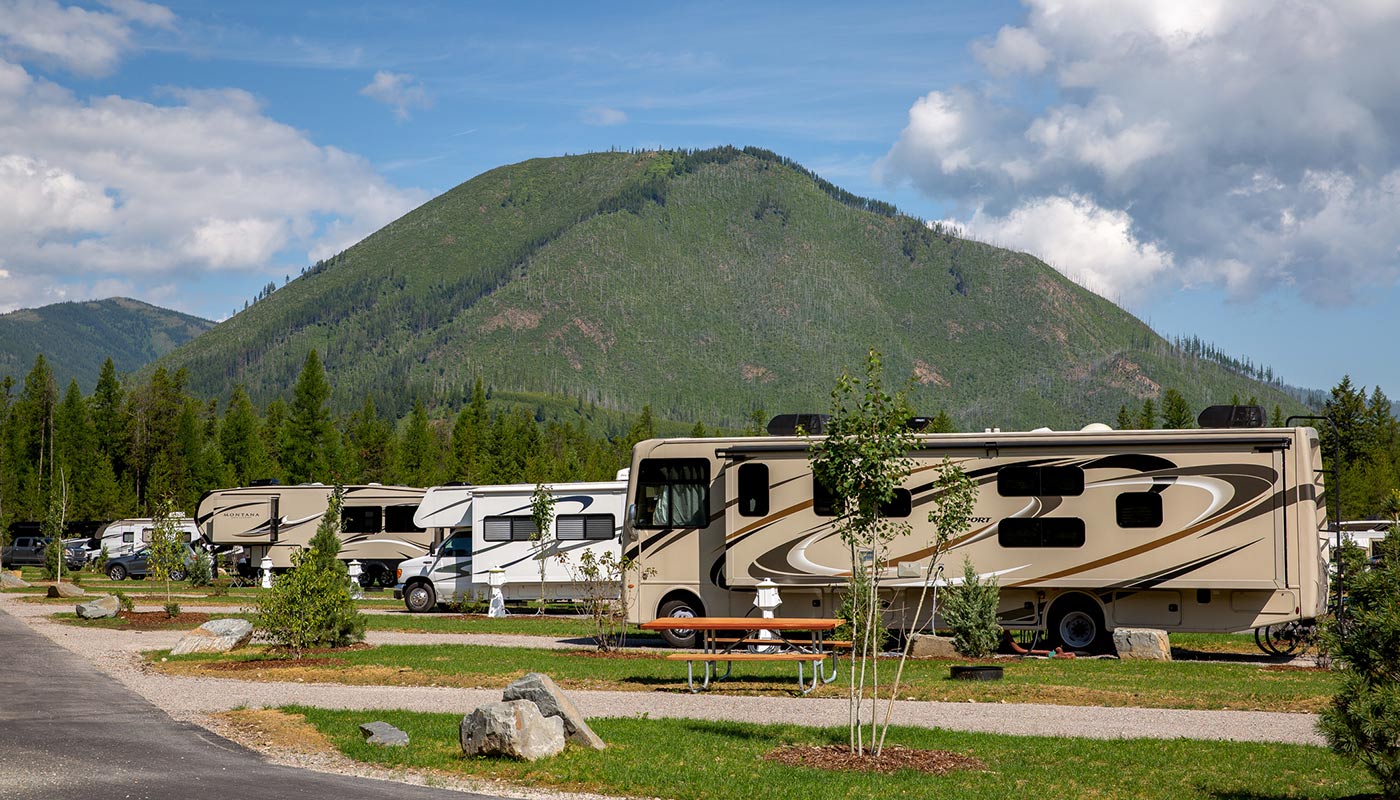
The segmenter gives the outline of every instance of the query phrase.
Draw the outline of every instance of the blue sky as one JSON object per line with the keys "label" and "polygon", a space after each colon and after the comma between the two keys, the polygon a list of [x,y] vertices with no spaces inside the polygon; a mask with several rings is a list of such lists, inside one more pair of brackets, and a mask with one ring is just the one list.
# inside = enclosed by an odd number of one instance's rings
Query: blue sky
{"label": "blue sky", "polygon": [[496,165],[598,149],[756,145],[790,156],[848,190],[892,202],[915,216],[956,222],[978,238],[1031,252],[1141,316],[1164,334],[1196,334],[1302,385],[1327,389],[1348,372],[1356,382],[1400,392],[1400,361],[1388,349],[1400,271],[1400,94],[1389,77],[1400,73],[1400,12],[1382,7],[1311,5],[1285,13],[1263,0],[1161,4],[1108,0],[1011,3],[742,4],[174,3],[0,0],[0,197],[0,237],[0,308],[124,294],[219,320],[263,286],[353,242],[423,201]]}

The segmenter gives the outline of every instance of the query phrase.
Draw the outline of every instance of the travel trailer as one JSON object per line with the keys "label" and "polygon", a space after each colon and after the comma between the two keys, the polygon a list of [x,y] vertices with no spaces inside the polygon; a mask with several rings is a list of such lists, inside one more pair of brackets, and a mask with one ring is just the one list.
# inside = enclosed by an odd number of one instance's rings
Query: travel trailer
{"label": "travel trailer", "polygon": [[[113,521],[102,527],[96,534],[98,545],[89,558],[97,558],[104,548],[109,558],[130,555],[149,543],[155,520],[151,518],[133,518]],[[172,517],[180,531],[182,541],[188,543],[198,538],[199,534],[194,521],[177,512]]]}
{"label": "travel trailer", "polygon": [[402,564],[395,596],[403,598],[409,611],[421,612],[449,602],[488,598],[490,570],[502,569],[504,599],[514,602],[540,599],[541,590],[540,562],[544,559],[544,597],[551,600],[572,600],[585,595],[576,571],[583,552],[620,554],[620,533],[628,483],[621,481],[547,484],[555,500],[552,533],[541,544],[531,517],[534,484],[434,487],[428,490],[415,520],[418,524],[444,530],[443,544],[431,555]]}
{"label": "travel trailer", "polygon": [[[1379,555],[1378,544],[1383,541],[1394,523],[1383,519],[1341,521],[1340,523],[1341,539],[1361,548],[1369,560],[1376,560]],[[1335,530],[1328,530],[1321,533],[1323,548],[1336,547],[1338,538]]]}
{"label": "travel trailer", "polygon": [[[918,590],[926,581],[933,532],[926,518],[935,501],[934,482],[945,458],[964,469],[978,487],[971,528],[953,536],[941,560],[947,577],[960,575],[965,555],[982,576],[996,576],[1001,588],[998,616],[1003,628],[1045,633],[1050,643],[1076,650],[1105,649],[1118,626],[1142,626],[1176,631],[1229,632],[1315,618],[1325,613],[1329,555],[1318,539],[1325,526],[1319,442],[1311,427],[1121,431],[1096,424],[1078,432],[1000,432],[917,435],[913,471],[890,504],[888,516],[909,522],[913,532],[893,540],[879,562],[889,624],[905,630],[927,629],[933,621],[913,618]],[[638,623],[665,616],[745,616],[752,612],[756,584],[767,579],[779,584],[781,616],[834,616],[851,569],[851,553],[838,536],[833,497],[812,479],[807,438],[786,436],[647,440],[633,449],[624,550],[637,561],[636,592],[629,592],[629,620]],[[667,637],[676,646],[693,645],[693,632]]]}
{"label": "travel trailer", "polygon": [[[291,568],[293,553],[306,549],[328,507],[333,487],[321,484],[280,485],[274,484],[216,490],[208,493],[200,500],[195,520],[200,535],[216,551],[238,545],[244,550],[237,569],[248,576],[256,571],[264,557],[270,558],[274,569]],[[358,560],[362,568],[361,584],[370,585],[392,586],[398,563],[428,553],[433,535],[412,521],[426,490],[420,488],[371,484],[345,486],[340,529],[342,561]]]}

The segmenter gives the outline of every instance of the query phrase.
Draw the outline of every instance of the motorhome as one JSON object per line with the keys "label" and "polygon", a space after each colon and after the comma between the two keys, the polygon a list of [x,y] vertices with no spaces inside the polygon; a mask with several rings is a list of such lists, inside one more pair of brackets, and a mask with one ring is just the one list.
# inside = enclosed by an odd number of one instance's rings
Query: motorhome
{"label": "motorhome", "polygon": [[585,595],[578,573],[579,560],[584,552],[620,554],[620,535],[627,485],[625,480],[606,482],[586,482],[546,484],[554,499],[554,520],[548,536],[538,537],[531,513],[534,484],[434,487],[428,490],[415,520],[420,525],[444,530],[443,543],[432,555],[402,564],[395,596],[403,598],[409,611],[425,612],[440,604],[488,597],[491,570],[501,569],[503,598],[515,602],[541,598],[540,564],[544,563],[543,594],[548,600],[572,600]]}
{"label": "motorhome", "polygon": [[[1326,610],[1329,552],[1318,544],[1325,522],[1319,443],[1311,427],[1120,431],[1094,424],[1079,432],[999,432],[917,435],[912,471],[889,505],[888,515],[911,526],[876,557],[891,625],[912,631],[936,624],[926,616],[915,620],[915,594],[928,581],[933,533],[926,515],[937,501],[935,482],[945,458],[964,470],[978,488],[970,529],[953,534],[941,558],[948,575],[960,575],[966,556],[981,576],[995,576],[1001,588],[998,621],[1007,629],[1044,633],[1052,643],[1078,650],[1104,649],[1117,626],[1141,626],[1177,631],[1236,631],[1316,618]],[[834,616],[852,568],[851,549],[840,540],[833,496],[812,478],[809,438],[788,436],[641,441],[633,451],[624,549],[637,562],[636,592],[629,592],[629,620],[638,623],[663,616],[743,616],[752,612],[756,584],[769,579],[779,586],[782,616]],[[693,637],[683,632],[668,637],[676,646],[691,646]]]}
{"label": "motorhome", "polygon": [[[1341,540],[1361,548],[1368,560],[1375,561],[1380,556],[1379,545],[1386,537],[1390,529],[1395,523],[1389,520],[1379,519],[1369,519],[1365,520],[1350,520],[1340,522]],[[1321,532],[1322,547],[1335,547],[1339,540],[1335,529]]]}
{"label": "motorhome", "polygon": [[[90,560],[98,557],[104,549],[109,558],[130,555],[150,543],[151,535],[156,523],[154,518],[133,518],[113,521],[100,528],[95,537],[98,541],[95,551],[89,556]],[[170,518],[180,532],[182,542],[189,543],[199,537],[195,521],[176,511]]]}
{"label": "motorhome", "polygon": [[[306,549],[328,507],[333,487],[321,484],[280,485],[270,484],[217,490],[206,493],[199,504],[195,520],[200,536],[216,550],[237,546],[244,548],[237,569],[247,575],[257,570],[265,557],[270,559],[273,570],[293,567],[292,554]],[[433,542],[432,534],[412,521],[426,490],[422,488],[371,484],[345,486],[340,525],[341,559],[361,563],[361,584],[392,586],[399,562],[426,554]]]}

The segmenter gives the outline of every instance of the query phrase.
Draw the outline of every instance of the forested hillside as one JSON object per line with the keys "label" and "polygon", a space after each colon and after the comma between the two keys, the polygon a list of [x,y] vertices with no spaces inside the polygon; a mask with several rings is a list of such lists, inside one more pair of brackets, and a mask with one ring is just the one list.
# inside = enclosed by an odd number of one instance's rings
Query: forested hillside
{"label": "forested hillside", "polygon": [[212,327],[213,322],[127,298],[112,298],[103,300],[61,303],[0,315],[0,377],[8,376],[17,382],[30,370],[39,354],[43,353],[60,386],[75,378],[85,391],[91,391],[96,384],[104,360],[110,357],[119,373],[135,371]]}
{"label": "forested hillside", "polygon": [[535,160],[490,171],[449,191],[282,287],[160,362],[170,372],[187,369],[190,389],[201,396],[224,396],[240,382],[259,405],[286,394],[310,349],[318,349],[335,386],[331,407],[346,413],[367,397],[397,416],[419,399],[434,408],[460,405],[478,378],[496,392],[532,393],[634,414],[647,404],[662,418],[736,427],[758,408],[774,411],[821,411],[837,373],[858,364],[872,345],[884,353],[892,373],[912,376],[916,405],[928,414],[945,408],[959,428],[1077,427],[1177,389],[1193,407],[1254,395],[1268,407],[1302,408],[1276,384],[1168,342],[1113,304],[1079,287],[1033,257],[973,242],[843,191],[770,152],[720,148],[701,152],[603,153]]}

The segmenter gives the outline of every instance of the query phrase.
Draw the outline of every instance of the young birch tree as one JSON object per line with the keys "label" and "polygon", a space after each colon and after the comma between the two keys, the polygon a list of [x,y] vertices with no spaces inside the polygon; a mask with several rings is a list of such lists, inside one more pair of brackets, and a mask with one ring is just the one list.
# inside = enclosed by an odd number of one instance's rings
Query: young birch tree
{"label": "young birch tree", "polygon": [[543,483],[537,484],[531,500],[531,518],[536,530],[531,538],[539,543],[538,563],[540,583],[539,605],[536,615],[543,615],[546,604],[545,590],[546,581],[547,550],[552,537],[552,529],[555,513],[555,498],[548,487]]}
{"label": "young birch tree", "polygon": [[158,502],[149,542],[150,554],[148,564],[149,573],[153,579],[164,582],[167,598],[167,613],[171,608],[171,581],[182,579],[185,573],[185,549],[181,530],[173,515],[173,503],[169,495],[161,498]]}
{"label": "young birch tree", "polygon": [[913,469],[910,454],[916,439],[907,424],[912,412],[905,392],[890,393],[884,386],[882,356],[872,348],[867,355],[864,379],[842,374],[832,393],[832,413],[823,438],[811,439],[810,457],[814,478],[831,493],[835,503],[837,532],[850,551],[851,572],[846,601],[852,613],[852,665],[849,689],[849,728],[852,753],[865,754],[862,708],[868,675],[871,688],[871,745],[875,744],[875,704],[879,688],[878,657],[883,629],[879,599],[880,580],[890,541],[910,530],[908,523],[887,518],[882,512]]}

